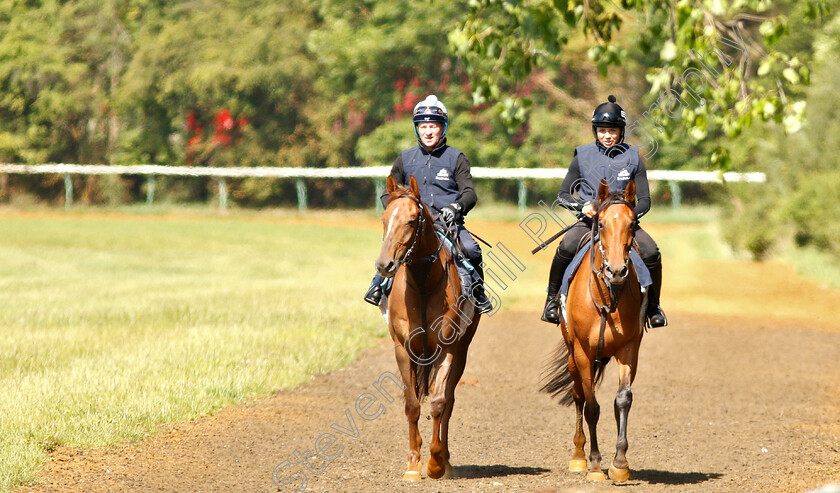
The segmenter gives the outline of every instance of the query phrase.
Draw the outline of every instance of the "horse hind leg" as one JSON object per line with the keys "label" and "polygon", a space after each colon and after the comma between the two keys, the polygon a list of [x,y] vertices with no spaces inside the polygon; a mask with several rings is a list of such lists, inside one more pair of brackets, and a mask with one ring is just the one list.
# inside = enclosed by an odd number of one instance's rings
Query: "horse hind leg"
{"label": "horse hind leg", "polygon": [[592,392],[591,399],[587,397],[584,406],[584,413],[590,432],[590,444],[589,467],[586,479],[593,481],[602,481],[607,479],[601,468],[601,455],[598,447],[597,434],[597,423],[599,419],[600,411],[600,407],[594,397],[594,392]]}
{"label": "horse hind leg", "polygon": [[[595,364],[594,360],[588,360],[587,364],[578,367],[582,380],[582,387],[584,399],[583,413],[589,429],[590,444],[589,465],[586,479],[592,481],[603,481],[607,479],[601,468],[601,454],[599,450],[597,436],[597,425],[600,414],[600,407],[595,396],[595,379],[590,376],[594,375],[591,366]],[[591,377],[583,377],[587,375]]]}
{"label": "horse hind leg", "polygon": [[454,478],[454,471],[450,462],[450,452],[448,446],[448,438],[449,424],[454,407],[455,399],[454,394],[462,376],[466,365],[467,355],[467,346],[462,346],[454,357],[451,372],[446,384],[446,405],[441,420],[441,442],[443,447],[442,456],[445,461],[445,465],[444,478]]}

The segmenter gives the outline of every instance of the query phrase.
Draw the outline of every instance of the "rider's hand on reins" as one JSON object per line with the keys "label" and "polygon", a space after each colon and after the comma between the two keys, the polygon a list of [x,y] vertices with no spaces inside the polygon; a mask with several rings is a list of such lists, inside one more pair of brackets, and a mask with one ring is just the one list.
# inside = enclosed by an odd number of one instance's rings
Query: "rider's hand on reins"
{"label": "rider's hand on reins", "polygon": [[460,207],[454,203],[444,207],[440,211],[440,218],[443,222],[446,227],[449,228],[453,225],[459,212]]}

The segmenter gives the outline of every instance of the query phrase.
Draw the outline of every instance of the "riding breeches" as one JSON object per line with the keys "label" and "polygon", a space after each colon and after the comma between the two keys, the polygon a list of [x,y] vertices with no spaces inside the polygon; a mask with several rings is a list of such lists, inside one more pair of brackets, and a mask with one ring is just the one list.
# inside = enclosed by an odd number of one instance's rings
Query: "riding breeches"
{"label": "riding breeches", "polygon": [[[556,252],[556,256],[571,260],[575,254],[582,238],[591,228],[590,223],[586,221],[581,221],[573,226],[570,230],[566,232]],[[635,231],[635,241],[638,246],[639,254],[647,266],[654,265],[659,261],[659,250],[657,245],[650,235],[637,225]]]}
{"label": "riding breeches", "polygon": [[462,247],[463,252],[472,265],[479,269],[482,262],[482,253],[479,244],[466,228],[460,224],[455,227],[458,240],[459,240]]}

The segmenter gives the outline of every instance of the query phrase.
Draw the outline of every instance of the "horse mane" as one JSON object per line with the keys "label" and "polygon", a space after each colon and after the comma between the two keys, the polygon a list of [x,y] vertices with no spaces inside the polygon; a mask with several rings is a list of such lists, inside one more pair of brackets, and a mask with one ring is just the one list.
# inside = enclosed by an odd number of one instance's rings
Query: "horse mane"
{"label": "horse mane", "polygon": [[395,189],[389,193],[390,198],[395,198],[401,195],[411,195],[409,188],[407,186],[396,184]]}
{"label": "horse mane", "polygon": [[[389,193],[389,204],[391,200],[392,200],[404,195],[413,196],[409,188],[403,185],[397,184],[394,190]],[[430,207],[423,203],[421,199],[417,198],[424,206],[422,209],[424,214],[429,221],[433,222],[433,219],[431,215]]]}
{"label": "horse mane", "polygon": [[[608,195],[605,201],[602,203],[596,199],[592,204],[595,209],[597,213],[600,213],[610,205],[617,203],[626,203],[625,198],[625,194],[624,190],[619,190],[615,191],[611,191]],[[631,208],[635,207],[636,203],[636,200],[634,196],[634,200],[630,204]]]}

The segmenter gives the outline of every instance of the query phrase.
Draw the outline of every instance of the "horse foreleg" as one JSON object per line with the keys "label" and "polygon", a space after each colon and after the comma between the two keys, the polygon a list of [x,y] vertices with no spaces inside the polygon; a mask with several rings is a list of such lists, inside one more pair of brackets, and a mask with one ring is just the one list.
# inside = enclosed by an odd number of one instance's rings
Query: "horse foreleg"
{"label": "horse foreleg", "polygon": [[420,471],[421,463],[420,448],[423,442],[419,432],[418,422],[420,415],[420,403],[415,388],[417,376],[417,366],[410,359],[404,347],[400,344],[395,344],[396,359],[405,387],[405,413],[408,424],[409,444],[409,453],[406,471],[403,480],[418,481],[422,479]]}
{"label": "horse foreleg", "polygon": [[617,428],[616,454],[609,471],[610,478],[618,483],[628,480],[630,476],[629,464],[626,458],[626,453],[628,448],[627,431],[628,416],[632,403],[632,396],[631,385],[634,377],[638,350],[638,346],[623,349],[616,354],[616,360],[619,366],[619,389],[615,397],[614,409]]}
{"label": "horse foreleg", "polygon": [[427,475],[431,478],[436,479],[443,477],[447,470],[451,468],[448,458],[448,450],[444,433],[448,433],[448,424],[442,430],[442,425],[452,393],[446,391],[452,371],[454,354],[448,351],[443,357],[438,368],[431,397],[430,408],[432,420],[432,437],[430,445],[430,456],[426,468]]}
{"label": "horse foreleg", "polygon": [[569,370],[573,378],[574,384],[572,390],[576,413],[576,429],[574,437],[574,442],[575,448],[572,459],[570,460],[569,469],[572,472],[583,472],[587,471],[587,461],[584,448],[586,443],[586,438],[583,427],[583,410],[585,401],[583,393],[583,388],[580,376],[574,364],[574,360],[571,354],[569,356]]}

